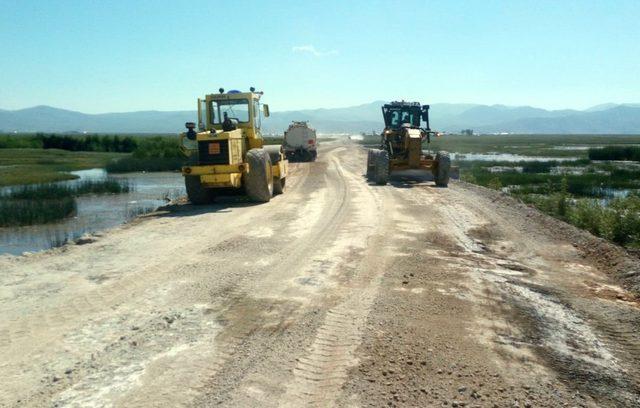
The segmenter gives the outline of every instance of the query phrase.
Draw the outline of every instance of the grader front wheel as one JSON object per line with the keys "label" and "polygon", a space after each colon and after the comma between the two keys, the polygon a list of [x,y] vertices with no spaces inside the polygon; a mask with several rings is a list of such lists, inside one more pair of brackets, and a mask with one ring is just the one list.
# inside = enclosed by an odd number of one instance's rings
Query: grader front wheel
{"label": "grader front wheel", "polygon": [[375,170],[375,163],[373,158],[374,156],[374,150],[370,149],[368,150],[367,165],[366,177],[368,181],[373,181],[373,177]]}
{"label": "grader front wheel", "polygon": [[389,153],[385,150],[376,150],[373,158],[375,163],[374,176],[374,181],[379,185],[385,185],[388,183],[389,175]]}
{"label": "grader front wheel", "polygon": [[447,187],[449,181],[450,175],[450,171],[451,163],[449,153],[444,151],[441,151],[436,154],[436,168],[434,172],[434,177],[436,186],[441,187]]}

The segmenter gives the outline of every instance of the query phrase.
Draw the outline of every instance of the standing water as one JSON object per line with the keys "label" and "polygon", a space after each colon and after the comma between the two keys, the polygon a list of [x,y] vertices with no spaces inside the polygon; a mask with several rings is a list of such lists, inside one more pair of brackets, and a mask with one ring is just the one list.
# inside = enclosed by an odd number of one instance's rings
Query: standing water
{"label": "standing water", "polygon": [[[20,227],[0,228],[0,254],[6,253],[18,255],[22,253],[43,250],[62,245],[67,241],[75,239],[86,233],[91,233],[117,226],[124,223],[138,215],[152,211],[173,199],[185,194],[183,178],[180,173],[166,172],[154,172],[152,173],[130,173],[111,175],[109,177],[127,181],[132,188],[128,193],[114,194],[85,195],[76,198],[77,206],[77,212],[75,216],[56,223]],[[92,169],[71,172],[80,178],[59,182],[63,184],[72,184],[87,180],[98,180],[106,178],[108,173],[103,169]]]}
{"label": "standing water", "polygon": [[534,162],[541,161],[539,162],[556,161],[560,162],[565,161],[571,161],[578,160],[578,157],[553,157],[529,156],[507,153],[494,153],[451,153],[451,160],[478,161],[493,161],[516,162]]}

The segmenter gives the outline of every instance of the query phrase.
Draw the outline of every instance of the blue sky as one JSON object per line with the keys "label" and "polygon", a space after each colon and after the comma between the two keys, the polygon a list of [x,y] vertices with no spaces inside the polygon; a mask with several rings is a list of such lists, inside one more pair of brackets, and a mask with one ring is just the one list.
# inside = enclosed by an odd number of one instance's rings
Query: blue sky
{"label": "blue sky", "polygon": [[583,0],[529,1],[337,1],[315,2],[293,1],[0,1],[0,109],[16,109],[42,104],[92,113],[121,111],[194,109],[196,97],[223,87],[243,89],[254,86],[265,91],[265,99],[273,110],[347,106],[383,99],[415,99],[424,103],[459,102],[537,106],[547,108],[584,108],[604,102],[640,102],[640,0],[596,1]]}

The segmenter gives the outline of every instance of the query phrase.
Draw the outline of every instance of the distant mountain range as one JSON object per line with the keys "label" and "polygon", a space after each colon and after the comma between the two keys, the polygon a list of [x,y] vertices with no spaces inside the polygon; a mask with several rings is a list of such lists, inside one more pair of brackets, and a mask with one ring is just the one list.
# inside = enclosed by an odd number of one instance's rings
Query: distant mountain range
{"label": "distant mountain range", "polygon": [[[640,134],[640,104],[601,104],[585,110],[548,110],[526,106],[483,105],[477,104],[436,104],[431,105],[431,126],[433,130],[455,132],[464,129],[472,129],[477,133],[552,133],[569,134],[592,133],[617,134]],[[144,111],[120,113],[88,114],[45,106],[38,106],[19,110],[0,110],[0,132],[78,132],[101,133],[174,133],[183,131],[184,122],[197,120],[195,111]],[[353,133],[379,131],[383,126],[380,108],[384,101],[377,101],[353,107],[272,112],[271,117],[262,120],[263,133],[281,133],[292,120],[307,121],[321,133]]]}

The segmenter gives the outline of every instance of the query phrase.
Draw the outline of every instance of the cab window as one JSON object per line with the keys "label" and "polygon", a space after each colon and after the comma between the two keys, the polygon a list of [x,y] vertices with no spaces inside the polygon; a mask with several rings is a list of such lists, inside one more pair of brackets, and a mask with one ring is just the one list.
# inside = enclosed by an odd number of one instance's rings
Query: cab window
{"label": "cab window", "polygon": [[249,101],[244,99],[236,99],[232,100],[215,100],[211,102],[212,122],[214,124],[221,124],[224,120],[224,114],[226,113],[229,119],[234,119],[241,123],[245,123],[249,122]]}

